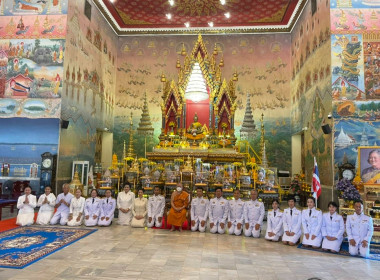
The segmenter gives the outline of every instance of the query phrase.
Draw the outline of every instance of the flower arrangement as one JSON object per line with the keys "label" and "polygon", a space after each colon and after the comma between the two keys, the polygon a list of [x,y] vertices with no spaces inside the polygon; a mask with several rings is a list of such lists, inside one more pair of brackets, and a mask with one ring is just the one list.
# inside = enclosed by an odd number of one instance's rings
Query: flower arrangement
{"label": "flower arrangement", "polygon": [[295,177],[292,181],[290,186],[289,193],[296,195],[299,195],[301,192],[301,185],[298,180],[298,176],[295,176]]}
{"label": "flower arrangement", "polygon": [[356,189],[354,185],[350,184],[352,185],[348,185],[346,189],[344,191],[342,196],[344,200],[349,201],[354,201],[359,200],[361,199],[360,194],[357,189]]}
{"label": "flower arrangement", "polygon": [[344,179],[339,180],[337,184],[336,185],[336,189],[338,192],[338,197],[341,198],[342,198],[344,193],[346,190],[347,189],[352,187],[356,188],[355,187],[351,182],[352,181],[345,179],[347,178],[342,178]]}

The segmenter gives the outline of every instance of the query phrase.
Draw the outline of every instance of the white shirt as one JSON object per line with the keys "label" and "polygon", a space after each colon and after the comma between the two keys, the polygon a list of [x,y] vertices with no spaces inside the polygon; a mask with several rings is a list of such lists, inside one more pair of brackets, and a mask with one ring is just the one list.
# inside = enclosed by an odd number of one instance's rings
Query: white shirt
{"label": "white shirt", "polygon": [[34,213],[34,209],[36,206],[37,205],[36,200],[36,196],[29,194],[28,197],[29,203],[27,204],[24,203],[26,198],[26,195],[24,194],[18,198],[17,207],[20,211],[19,210],[19,214],[32,213]]}
{"label": "white shirt", "polygon": [[222,197],[218,198],[216,197],[210,200],[209,211],[209,217],[210,223],[226,223],[227,218],[228,214],[228,201]]}
{"label": "white shirt", "polygon": [[84,212],[85,216],[90,215],[88,216],[92,216],[96,215],[98,217],[100,216],[101,204],[102,200],[97,197],[95,198],[89,197],[91,198],[87,198],[85,202]]}
{"label": "white shirt", "polygon": [[202,198],[196,197],[195,199],[194,197],[191,203],[191,220],[198,221],[206,221],[208,216],[209,206],[210,201],[206,198],[200,197]]}
{"label": "white shirt", "polygon": [[264,204],[256,199],[255,201],[251,200],[245,202],[244,211],[244,217],[245,223],[248,223],[252,225],[256,225],[257,224],[262,225],[265,213],[265,209]]}
{"label": "white shirt", "polygon": [[113,198],[111,197],[107,198],[107,197],[103,199],[101,203],[101,212],[100,216],[102,217],[106,217],[110,218],[114,213],[116,206],[116,200]]}
{"label": "white shirt", "polygon": [[296,233],[301,231],[302,215],[301,211],[295,207],[291,209],[289,208],[285,209],[283,215],[283,227],[285,232],[287,231]]}
{"label": "white shirt", "polygon": [[84,197],[80,197],[78,200],[75,196],[74,198],[72,198],[70,206],[70,214],[74,215],[72,216],[78,216],[81,212],[82,214],[84,209],[85,203],[85,199]]}
{"label": "white shirt", "polygon": [[66,205],[62,203],[57,209],[57,212],[55,213],[69,213],[70,209],[69,210],[71,202],[71,201],[74,196],[70,193],[68,193],[65,195],[64,193],[60,193],[62,194],[59,194],[56,200],[56,204],[59,204],[62,198],[63,199],[64,199],[69,206]]}
{"label": "white shirt", "polygon": [[127,192],[129,193],[125,193],[124,191],[120,193],[119,192],[117,199],[117,205],[118,209],[122,208],[123,209],[131,209],[135,199],[135,194],[130,191]]}
{"label": "white shirt", "polygon": [[322,212],[314,207],[311,209],[307,208],[302,211],[302,225],[304,234],[308,234],[317,236],[321,235],[322,219]]}
{"label": "white shirt", "polygon": [[346,225],[346,231],[348,240],[354,239],[356,242],[360,242],[364,240],[368,242],[370,242],[371,239],[373,234],[373,223],[372,218],[362,213],[358,215],[355,213],[352,215],[347,216]]}
{"label": "white shirt", "polygon": [[343,219],[341,215],[339,215],[335,212],[332,216],[328,213],[324,213],[323,215],[322,222],[322,236],[324,237],[328,236],[337,238],[338,239],[342,238],[344,233],[344,223]]}
{"label": "white shirt", "polygon": [[278,209],[275,212],[274,210],[268,211],[267,224],[267,232],[274,232],[272,233],[277,234],[281,231],[283,223],[282,218],[283,220],[283,212]]}
{"label": "white shirt", "polygon": [[[56,198],[54,194],[52,193],[51,193],[47,196],[45,195],[47,194],[43,194],[39,197],[37,205],[38,206],[40,207],[40,211],[43,212],[47,211],[49,212],[54,211],[54,207],[56,203]],[[43,203],[46,197],[47,197],[48,203]]]}
{"label": "white shirt", "polygon": [[152,217],[153,218],[158,217],[162,217],[164,212],[165,204],[165,198],[161,195],[154,195],[149,197],[148,206],[148,217]]}
{"label": "white shirt", "polygon": [[236,200],[230,200],[228,203],[229,208],[228,215],[228,222],[230,222],[234,223],[234,222],[238,223],[243,224],[244,216],[244,205],[245,203],[240,199]]}

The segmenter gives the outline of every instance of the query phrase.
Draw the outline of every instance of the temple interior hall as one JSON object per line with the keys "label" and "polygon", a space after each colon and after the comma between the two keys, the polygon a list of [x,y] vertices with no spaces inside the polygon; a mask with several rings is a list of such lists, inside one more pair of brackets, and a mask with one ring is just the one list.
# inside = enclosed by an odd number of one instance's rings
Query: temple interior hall
{"label": "temple interior hall", "polygon": [[[329,279],[379,279],[380,268],[380,0],[20,0],[0,0],[0,279]],[[341,239],[333,237],[329,242],[340,241],[337,252],[326,252],[323,244],[329,222],[340,223]],[[352,241],[354,230],[363,235],[365,258],[352,255]],[[299,238],[284,223],[288,214],[291,224],[297,215]],[[52,212],[45,224],[38,216],[45,208]],[[321,242],[307,244],[309,233]],[[32,218],[33,224],[23,222],[21,214]],[[269,231],[279,242],[267,241]],[[95,205],[99,205],[96,214],[87,214]],[[282,222],[276,230],[272,224],[275,219]],[[58,215],[62,224],[50,222]],[[102,205],[112,210],[108,217]],[[318,225],[310,225],[313,218],[318,219]],[[306,225],[317,228],[315,235]],[[144,210],[137,204],[145,200]]]}

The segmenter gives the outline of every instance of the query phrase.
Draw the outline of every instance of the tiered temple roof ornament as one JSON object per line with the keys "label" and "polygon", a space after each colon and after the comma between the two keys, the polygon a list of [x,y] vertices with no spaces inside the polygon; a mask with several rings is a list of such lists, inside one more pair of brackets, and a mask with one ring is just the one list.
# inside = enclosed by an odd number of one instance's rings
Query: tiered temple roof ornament
{"label": "tiered temple roof ornament", "polygon": [[154,129],[151,122],[149,112],[146,93],[145,91],[144,99],[144,103],[142,111],[143,111],[141,117],[140,121],[139,126],[137,129],[139,135],[146,135],[146,136],[155,134],[154,133]]}
{"label": "tiered temple roof ornament", "polygon": [[134,158],[136,155],[134,151],[133,138],[133,125],[132,118],[133,114],[131,111],[130,120],[129,139],[129,143],[128,147],[127,156],[128,157]]}
{"label": "tiered temple roof ornament", "polygon": [[[222,78],[222,72],[221,70],[225,63],[223,57],[220,57],[220,61],[216,61],[219,51],[216,43],[210,57],[205,46],[201,35],[199,35],[197,40],[190,55],[187,53],[184,43],[180,54],[184,57],[182,65],[178,57],[175,65],[178,70],[178,81],[168,81],[163,73],[161,77],[161,82],[163,82],[163,90],[161,106],[162,112],[162,128],[160,138],[161,142],[165,140],[169,134],[181,136],[186,136],[191,139],[196,140],[185,134],[188,128],[193,119],[196,111],[198,113],[199,121],[202,126],[207,126],[207,136],[219,136],[223,134],[229,138],[233,145],[236,141],[234,125],[234,119],[236,107],[236,101],[237,97],[235,92],[236,84],[238,78],[236,70],[233,77],[228,81]],[[201,102],[207,110],[198,111]],[[197,79],[198,83],[193,83],[193,79]],[[199,85],[200,82],[202,86],[196,87],[193,85]],[[203,137],[196,137],[197,140]]]}
{"label": "tiered temple roof ornament", "polygon": [[254,138],[257,132],[255,123],[253,117],[251,105],[250,100],[250,96],[251,95],[247,94],[247,103],[242,126],[240,132],[240,138],[243,140],[248,140]]}

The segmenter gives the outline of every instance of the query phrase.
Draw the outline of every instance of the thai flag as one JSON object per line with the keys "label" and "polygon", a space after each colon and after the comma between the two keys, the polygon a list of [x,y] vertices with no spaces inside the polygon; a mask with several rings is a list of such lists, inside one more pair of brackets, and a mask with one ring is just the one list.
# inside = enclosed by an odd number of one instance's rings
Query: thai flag
{"label": "thai flag", "polygon": [[319,172],[316,160],[314,156],[314,161],[313,178],[312,182],[313,190],[313,197],[316,199],[318,199],[321,193],[321,185],[320,183]]}

